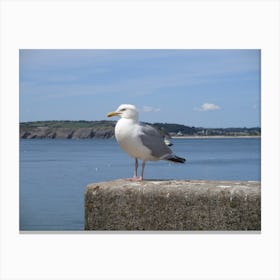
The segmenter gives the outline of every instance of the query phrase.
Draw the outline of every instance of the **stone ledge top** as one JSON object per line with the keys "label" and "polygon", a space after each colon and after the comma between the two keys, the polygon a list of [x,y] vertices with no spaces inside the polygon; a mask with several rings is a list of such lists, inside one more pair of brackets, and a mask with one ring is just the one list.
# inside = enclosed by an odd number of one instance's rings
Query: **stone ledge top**
{"label": "stone ledge top", "polygon": [[97,186],[97,185],[101,186],[108,186],[106,187],[113,186],[117,187],[128,186],[137,186],[141,187],[152,186],[164,186],[168,185],[173,186],[198,186],[206,187],[204,186],[215,187],[223,188],[236,187],[260,187],[260,181],[227,181],[213,180],[215,181],[209,180],[151,180],[135,181],[131,181],[128,179],[117,179],[109,181],[102,182],[92,183],[87,186],[89,188],[93,188]]}
{"label": "stone ledge top", "polygon": [[258,181],[220,181],[198,180],[147,180],[136,182],[131,181],[123,179],[114,180],[105,182],[93,183],[87,186],[86,192],[94,192],[98,191],[109,192],[118,192],[125,191],[134,192],[167,193],[182,193],[210,194],[225,193],[236,194],[240,193],[245,194],[255,195],[260,194],[261,187],[261,183]]}
{"label": "stone ledge top", "polygon": [[90,230],[261,230],[261,186],[260,182],[252,181],[219,181],[197,180],[147,180],[139,182],[133,182],[121,179],[110,181],[91,184],[87,186],[85,197],[85,229]]}

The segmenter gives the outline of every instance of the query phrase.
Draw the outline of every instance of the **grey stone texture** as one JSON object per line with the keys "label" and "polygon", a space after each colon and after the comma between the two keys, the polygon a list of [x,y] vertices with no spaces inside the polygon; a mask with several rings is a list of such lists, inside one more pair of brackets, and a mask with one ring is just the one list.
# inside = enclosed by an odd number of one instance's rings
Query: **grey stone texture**
{"label": "grey stone texture", "polygon": [[126,180],[115,180],[111,181],[91,184],[87,186],[85,194],[85,230],[92,230],[103,231],[107,230],[118,231],[139,231],[143,230],[150,231],[248,231],[261,231],[261,189],[260,182],[250,181],[218,181],[196,180],[147,180],[140,182],[133,182]]}

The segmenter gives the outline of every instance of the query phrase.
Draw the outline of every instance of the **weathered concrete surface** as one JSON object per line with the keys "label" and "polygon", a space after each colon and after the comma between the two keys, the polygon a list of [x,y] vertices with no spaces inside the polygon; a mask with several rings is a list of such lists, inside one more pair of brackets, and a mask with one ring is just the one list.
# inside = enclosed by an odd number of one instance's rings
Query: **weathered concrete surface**
{"label": "weathered concrete surface", "polygon": [[205,231],[220,230],[225,231],[229,230],[233,231],[248,230],[261,230],[261,191],[260,182],[234,181],[178,181],[174,180],[166,181],[154,181],[132,182],[124,180],[113,181],[91,184],[87,186],[85,196],[85,230],[174,230],[178,231],[201,230]]}

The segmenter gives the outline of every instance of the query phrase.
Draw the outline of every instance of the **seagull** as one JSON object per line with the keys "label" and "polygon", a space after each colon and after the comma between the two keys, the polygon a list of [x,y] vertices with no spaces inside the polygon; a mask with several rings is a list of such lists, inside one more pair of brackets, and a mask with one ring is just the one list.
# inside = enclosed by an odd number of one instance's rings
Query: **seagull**
{"label": "seagull", "polygon": [[[118,107],[116,111],[108,113],[107,117],[119,116],[120,118],[117,123],[115,127],[115,136],[118,143],[123,150],[128,154],[135,159],[135,164],[134,177],[129,180],[136,181],[142,181],[144,178],[144,170],[146,161],[152,161],[165,160],[178,163],[184,163],[186,160],[173,154],[172,150],[168,147],[164,141],[164,137],[153,127],[149,125],[145,124],[139,123],[138,118],[138,111],[134,105],[127,104],[123,104]],[[140,178],[137,176],[138,164],[138,160],[142,160],[142,170]]]}

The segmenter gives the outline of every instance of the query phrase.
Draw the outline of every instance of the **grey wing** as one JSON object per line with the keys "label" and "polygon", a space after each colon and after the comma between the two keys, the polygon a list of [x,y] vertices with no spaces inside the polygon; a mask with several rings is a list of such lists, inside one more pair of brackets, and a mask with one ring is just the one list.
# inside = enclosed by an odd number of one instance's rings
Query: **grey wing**
{"label": "grey wing", "polygon": [[147,148],[151,150],[151,153],[154,157],[163,159],[165,156],[173,154],[172,153],[172,152],[165,143],[164,140],[163,136],[153,127],[148,125],[142,124],[141,125],[141,131],[140,138],[142,142]]}

